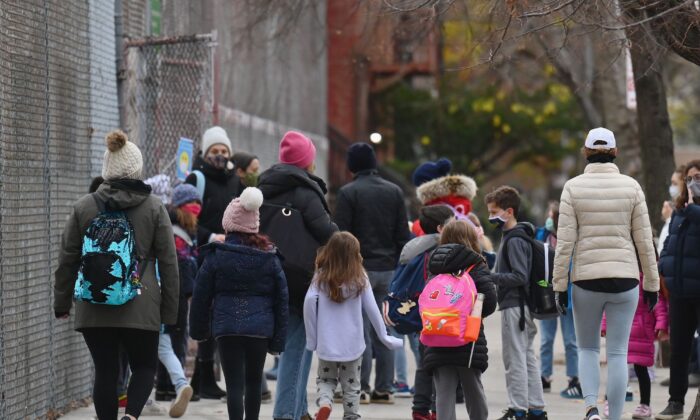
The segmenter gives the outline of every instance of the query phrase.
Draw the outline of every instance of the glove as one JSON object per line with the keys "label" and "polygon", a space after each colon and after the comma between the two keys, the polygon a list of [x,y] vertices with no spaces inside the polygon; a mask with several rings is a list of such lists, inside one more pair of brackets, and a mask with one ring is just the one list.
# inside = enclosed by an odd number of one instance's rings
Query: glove
{"label": "glove", "polygon": [[649,307],[649,312],[653,312],[654,309],[658,301],[658,292],[654,292],[644,291],[643,294],[643,300],[645,304]]}
{"label": "glove", "polygon": [[564,291],[566,292],[555,292],[555,302],[558,312],[562,315],[566,315],[567,313],[568,299],[568,292]]}

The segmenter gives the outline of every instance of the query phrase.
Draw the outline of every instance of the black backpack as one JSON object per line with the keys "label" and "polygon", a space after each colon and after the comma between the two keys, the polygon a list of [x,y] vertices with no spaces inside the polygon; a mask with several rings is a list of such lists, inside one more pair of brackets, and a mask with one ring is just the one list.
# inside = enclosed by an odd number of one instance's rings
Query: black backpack
{"label": "black backpack", "polygon": [[260,210],[260,223],[261,231],[271,239],[281,254],[282,266],[288,283],[290,304],[298,308],[303,307],[303,302],[315,270],[315,262],[317,251],[321,245],[306,227],[303,217],[300,211],[292,207],[290,203],[281,205],[264,202]]}
{"label": "black backpack", "polygon": [[[555,301],[552,279],[554,263],[554,251],[548,244],[536,240],[521,230],[516,230],[504,238],[505,242],[503,248],[503,256],[508,262],[507,246],[509,240],[517,237],[525,240],[532,246],[532,256],[530,276],[529,281],[527,286],[523,287],[520,293],[520,303],[523,316],[524,314],[524,306],[527,305],[534,319],[551,319],[559,316]],[[521,321],[521,326],[524,326],[524,317]]]}

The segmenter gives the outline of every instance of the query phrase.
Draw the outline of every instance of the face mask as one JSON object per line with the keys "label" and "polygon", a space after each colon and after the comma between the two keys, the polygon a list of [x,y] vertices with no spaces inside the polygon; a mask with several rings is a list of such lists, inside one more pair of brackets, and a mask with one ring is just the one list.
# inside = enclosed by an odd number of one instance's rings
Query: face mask
{"label": "face mask", "polygon": [[223,155],[218,154],[220,155],[208,156],[207,159],[208,163],[214,167],[214,168],[222,170],[227,169],[228,164],[229,162],[228,158]]}
{"label": "face mask", "polygon": [[244,177],[240,180],[245,186],[250,187],[257,187],[259,175],[256,173],[246,173]]}
{"label": "face mask", "polygon": [[674,199],[678,198],[679,194],[680,196],[680,191],[679,187],[675,185],[671,185],[669,188],[669,193],[671,198]]}
{"label": "face mask", "polygon": [[181,207],[182,210],[186,212],[190,213],[196,217],[198,217],[201,212],[201,205],[198,203],[189,203],[182,206]]}
{"label": "face mask", "polygon": [[497,229],[502,229],[507,221],[500,216],[500,215],[498,216],[490,217],[489,220],[490,223],[496,226]]}
{"label": "face mask", "polygon": [[554,222],[552,218],[550,217],[551,218],[547,218],[545,224],[545,229],[550,232],[554,232],[555,228],[554,227]]}
{"label": "face mask", "polygon": [[695,182],[697,181],[692,181],[688,186],[689,189],[694,199],[695,198],[700,198],[700,183]]}

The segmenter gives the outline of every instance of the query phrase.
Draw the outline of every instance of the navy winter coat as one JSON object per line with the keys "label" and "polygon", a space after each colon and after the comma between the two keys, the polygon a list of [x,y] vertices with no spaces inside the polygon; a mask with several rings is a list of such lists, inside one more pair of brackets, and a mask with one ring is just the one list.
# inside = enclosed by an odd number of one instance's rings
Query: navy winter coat
{"label": "navy winter coat", "polygon": [[288,295],[286,279],[276,252],[264,251],[239,244],[238,237],[234,234],[228,236],[225,243],[213,243],[201,248],[205,254],[203,263],[196,278],[190,311],[190,336],[197,340],[204,340],[213,335],[216,338],[223,336],[245,336],[269,338],[269,352],[282,352],[284,348],[288,319]]}
{"label": "navy winter coat", "polygon": [[674,211],[670,224],[669,231],[659,263],[659,272],[665,277],[665,281],[672,297],[679,299],[700,299],[700,205],[690,204],[686,208]]}

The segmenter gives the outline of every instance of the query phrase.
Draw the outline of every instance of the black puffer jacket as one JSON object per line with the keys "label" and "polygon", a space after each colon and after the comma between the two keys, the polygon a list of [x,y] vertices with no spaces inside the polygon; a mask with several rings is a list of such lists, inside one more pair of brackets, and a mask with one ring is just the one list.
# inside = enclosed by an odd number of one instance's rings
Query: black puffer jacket
{"label": "black puffer jacket", "polygon": [[[242,192],[240,188],[241,184],[234,171],[216,169],[199,156],[195,159],[194,170],[198,170],[202,172],[205,177],[205,187],[202,205],[202,210],[198,220],[198,224],[197,241],[200,246],[206,245],[209,241],[211,234],[224,234],[222,223],[223,215],[228,204]],[[185,182],[196,187],[197,183],[197,178],[195,174],[190,174],[187,178]]]}
{"label": "black puffer jacket", "polygon": [[[325,244],[333,233],[338,230],[336,224],[331,221],[329,208],[325,198],[327,191],[325,184],[321,179],[295,166],[284,164],[276,164],[261,174],[258,187],[262,192],[266,203],[284,206],[290,206],[300,212],[307,232],[320,244]],[[289,290],[289,301],[291,306],[298,310],[302,309],[305,296],[311,281],[312,274],[305,278],[299,278],[293,273],[286,273]],[[259,228],[262,233],[266,232],[267,226],[263,225]]]}
{"label": "black puffer jacket", "polygon": [[[482,318],[489,316],[496,310],[497,302],[497,294],[495,286],[490,279],[490,272],[482,257],[478,254],[462,245],[451,244],[440,246],[432,254],[443,258],[430,258],[430,270],[432,274],[452,273],[475,265],[470,274],[474,281],[478,292],[484,294]],[[443,347],[427,347],[422,362],[424,368],[430,371],[443,366],[457,366],[468,367],[469,360],[473,343],[465,346],[449,348]],[[488,353],[487,342],[482,324],[472,359],[471,367],[485,373],[488,366]]]}
{"label": "black puffer jacket", "polygon": [[348,231],[357,237],[360,243],[365,268],[369,271],[390,271],[396,268],[400,252],[410,238],[403,194],[399,187],[385,180],[379,176],[376,170],[369,170],[357,173],[354,181],[341,188],[338,193],[335,214],[335,220],[340,230]]}

